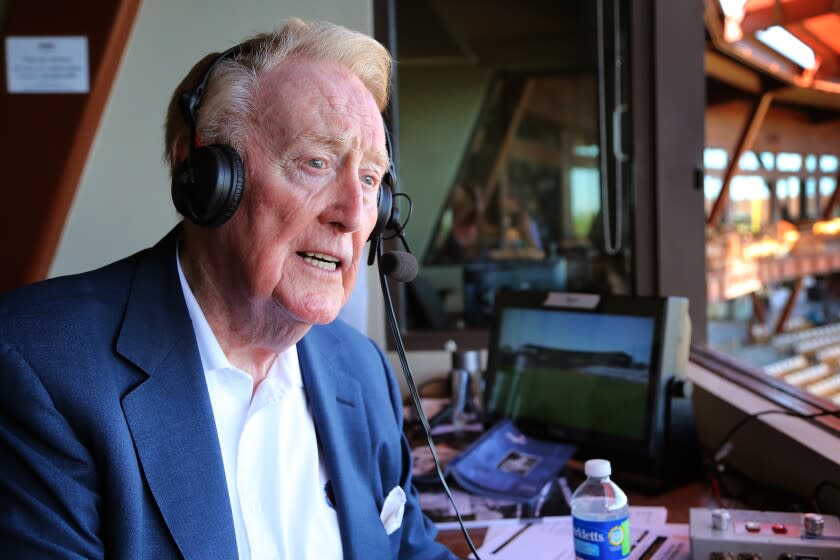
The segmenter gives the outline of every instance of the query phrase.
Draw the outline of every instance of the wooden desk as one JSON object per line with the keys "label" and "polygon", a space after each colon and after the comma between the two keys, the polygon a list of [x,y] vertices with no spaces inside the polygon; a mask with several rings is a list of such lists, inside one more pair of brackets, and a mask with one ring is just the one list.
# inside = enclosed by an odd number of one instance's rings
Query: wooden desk
{"label": "wooden desk", "polygon": [[[644,495],[631,491],[627,491],[630,506],[665,506],[668,511],[667,522],[672,523],[688,523],[690,508],[695,507],[715,508],[719,506],[714,497],[709,482],[699,481],[687,484],[656,496]],[[467,558],[471,552],[464,539],[462,532],[458,530],[439,531],[437,540],[445,545],[454,553],[461,558]],[[486,528],[475,528],[468,531],[476,547],[480,547],[486,534]]]}

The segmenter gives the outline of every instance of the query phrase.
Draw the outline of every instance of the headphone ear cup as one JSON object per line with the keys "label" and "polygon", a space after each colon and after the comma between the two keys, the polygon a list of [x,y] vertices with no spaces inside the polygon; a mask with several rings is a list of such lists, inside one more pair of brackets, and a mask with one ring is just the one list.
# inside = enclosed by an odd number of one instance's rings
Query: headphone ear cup
{"label": "headphone ear cup", "polygon": [[245,173],[243,161],[238,152],[232,146],[221,144],[212,146],[220,150],[226,155],[229,165],[230,175],[223,180],[220,178],[220,188],[225,189],[226,192],[223,198],[224,202],[220,210],[208,225],[213,226],[220,226],[232,217],[240,204],[244,188],[245,180]]}
{"label": "headphone ear cup", "polygon": [[393,205],[393,200],[392,179],[390,174],[386,174],[381,183],[378,195],[377,216],[377,220],[375,225],[369,236],[368,241],[372,241],[378,238],[384,231],[388,227],[392,217]]}
{"label": "headphone ear cup", "polygon": [[179,164],[173,177],[172,186],[172,196],[175,207],[183,215],[198,225],[210,227],[220,226],[230,218],[239,206],[243,192],[245,179],[244,165],[240,156],[232,147],[222,144],[214,144],[197,149],[189,159]]}
{"label": "headphone ear cup", "polygon": [[176,209],[181,215],[195,222],[193,214],[188,201],[188,195],[193,186],[193,178],[192,180],[189,164],[189,160],[185,159],[178,163],[173,173],[171,187],[171,196]]}

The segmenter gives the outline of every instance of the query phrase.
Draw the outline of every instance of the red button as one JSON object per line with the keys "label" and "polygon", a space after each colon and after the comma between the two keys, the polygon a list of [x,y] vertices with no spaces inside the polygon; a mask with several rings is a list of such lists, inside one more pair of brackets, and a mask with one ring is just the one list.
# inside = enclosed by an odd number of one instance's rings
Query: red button
{"label": "red button", "polygon": [[745,523],[745,527],[748,532],[752,532],[755,533],[760,532],[761,526],[759,522],[753,521],[749,521]]}
{"label": "red button", "polygon": [[785,534],[787,533],[787,529],[785,525],[784,524],[776,523],[771,526],[772,530],[775,534]]}

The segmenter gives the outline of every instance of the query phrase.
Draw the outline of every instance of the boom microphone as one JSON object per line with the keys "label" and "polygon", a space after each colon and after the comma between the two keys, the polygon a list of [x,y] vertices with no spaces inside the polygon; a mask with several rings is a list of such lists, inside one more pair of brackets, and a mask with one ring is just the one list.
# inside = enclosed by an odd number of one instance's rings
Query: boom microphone
{"label": "boom microphone", "polygon": [[399,282],[410,282],[414,280],[418,273],[419,267],[417,260],[412,254],[404,251],[390,251],[382,254],[380,261],[381,272],[393,279]]}
{"label": "boom microphone", "polygon": [[[384,252],[381,231],[371,239],[368,264],[372,265],[376,259],[379,270],[379,278],[385,305],[386,317],[389,323],[395,346],[414,406],[426,437],[426,442],[432,456],[440,483],[453,508],[466,542],[476,559],[481,560],[472,540],[464,525],[463,520],[444,476],[431,434],[431,429],[422,407],[419,392],[410,369],[390,293],[387,277],[403,283],[413,281],[418,274],[419,268],[417,260],[411,253],[403,233],[405,225],[394,219],[388,221],[386,228],[395,231],[394,236],[385,239],[399,238],[406,250],[401,252],[397,250]],[[409,218],[411,214],[411,199],[403,193],[397,193],[393,196],[403,196],[409,201]]]}

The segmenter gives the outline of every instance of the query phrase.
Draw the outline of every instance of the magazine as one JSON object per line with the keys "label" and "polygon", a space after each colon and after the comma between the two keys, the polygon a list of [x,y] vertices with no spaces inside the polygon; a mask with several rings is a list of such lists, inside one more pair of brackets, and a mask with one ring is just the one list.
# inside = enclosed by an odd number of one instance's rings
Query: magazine
{"label": "magazine", "polygon": [[557,442],[541,440],[525,435],[509,420],[501,420],[470,446],[448,463],[447,471],[461,488],[469,492],[498,499],[525,502],[537,499],[546,492],[576,450],[574,446]]}

